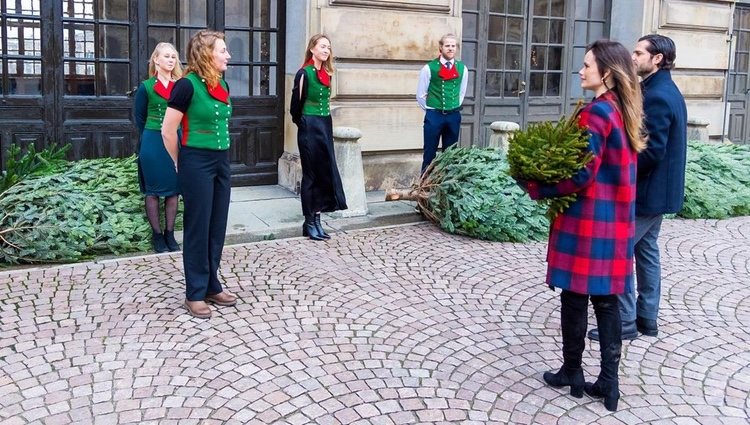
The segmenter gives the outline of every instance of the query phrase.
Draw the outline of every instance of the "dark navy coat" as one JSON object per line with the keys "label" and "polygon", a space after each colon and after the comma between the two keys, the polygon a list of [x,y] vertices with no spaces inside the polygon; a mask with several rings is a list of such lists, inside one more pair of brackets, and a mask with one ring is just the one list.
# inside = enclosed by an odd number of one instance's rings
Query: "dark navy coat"
{"label": "dark navy coat", "polygon": [[652,215],[678,212],[682,208],[684,196],[687,141],[687,111],[683,96],[673,81],[669,70],[659,70],[642,81],[644,105],[645,126],[649,136],[647,148],[638,155],[637,173],[636,215]]}

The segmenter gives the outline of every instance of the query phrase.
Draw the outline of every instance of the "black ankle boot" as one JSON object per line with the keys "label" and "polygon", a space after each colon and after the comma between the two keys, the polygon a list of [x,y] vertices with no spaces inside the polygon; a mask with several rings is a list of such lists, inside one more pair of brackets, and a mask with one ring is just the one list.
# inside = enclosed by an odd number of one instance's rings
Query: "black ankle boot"
{"label": "black ankle boot", "polygon": [[152,229],[152,244],[153,250],[157,253],[161,253],[168,252],[169,250],[164,238],[163,234]]}
{"label": "black ankle boot", "polygon": [[306,236],[313,240],[317,241],[321,241],[325,239],[319,234],[319,233],[315,224],[315,220],[314,215],[305,216],[305,221],[303,224],[303,236]]}
{"label": "black ankle boot", "polygon": [[608,411],[616,411],[620,395],[617,382],[605,388],[598,379],[594,384],[586,382],[584,386],[584,390],[586,394],[593,398],[603,398],[603,404]]}
{"label": "black ankle boot", "polygon": [[543,377],[544,381],[550,386],[558,388],[568,386],[570,386],[570,393],[573,397],[580,398],[583,396],[585,381],[582,368],[573,369],[569,369],[564,366],[556,373],[550,372],[544,372]]}
{"label": "black ankle boot", "polygon": [[330,239],[330,235],[327,234],[323,228],[321,224],[320,213],[316,213],[314,217],[314,223],[319,235],[323,238],[326,239]]}
{"label": "black ankle boot", "polygon": [[169,251],[173,252],[178,251],[180,251],[180,246],[177,242],[174,236],[174,230],[170,231],[166,230],[164,232],[164,239]]}

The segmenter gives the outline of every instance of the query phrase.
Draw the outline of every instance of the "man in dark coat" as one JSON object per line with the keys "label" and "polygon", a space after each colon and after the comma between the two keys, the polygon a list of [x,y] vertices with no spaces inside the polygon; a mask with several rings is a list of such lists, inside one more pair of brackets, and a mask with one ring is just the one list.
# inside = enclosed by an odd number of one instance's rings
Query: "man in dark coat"
{"label": "man in dark coat", "polygon": [[[658,333],[657,321],[660,298],[661,274],[659,250],[657,242],[663,215],[678,212],[683,206],[687,143],[687,112],[684,98],[672,79],[670,70],[674,68],[676,49],[673,40],[661,35],[651,34],[640,38],[633,52],[632,57],[642,81],[644,105],[645,126],[648,132],[648,147],[638,155],[636,202],[635,256],[637,287],[637,301],[635,292],[623,294],[619,298],[623,339],[635,339],[639,333],[655,337]],[[598,330],[594,329],[588,334],[591,339],[598,340]]]}

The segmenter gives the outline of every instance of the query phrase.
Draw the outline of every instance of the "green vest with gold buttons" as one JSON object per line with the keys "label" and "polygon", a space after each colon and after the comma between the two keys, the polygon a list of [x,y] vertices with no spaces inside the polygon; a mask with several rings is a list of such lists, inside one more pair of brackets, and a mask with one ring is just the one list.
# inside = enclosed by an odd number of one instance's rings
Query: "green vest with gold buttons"
{"label": "green vest with gold buttons", "polygon": [[315,67],[311,64],[304,68],[306,73],[307,95],[302,112],[303,115],[325,116],[330,116],[330,104],[331,88],[324,85],[318,79]]}
{"label": "green vest with gold buttons", "polygon": [[461,83],[465,67],[462,61],[454,60],[454,66],[459,76],[450,80],[443,80],[438,74],[442,65],[437,58],[427,64],[430,71],[430,80],[426,105],[432,108],[440,110],[453,110],[459,108]]}
{"label": "green vest with gold buttons", "polygon": [[143,84],[147,94],[148,101],[147,116],[144,129],[152,130],[161,130],[162,124],[166,111],[168,100],[156,93],[154,88],[158,81],[156,76],[144,81]]}
{"label": "green vest with gold buttons", "polygon": [[[182,119],[182,145],[189,147],[214,150],[226,150],[230,148],[229,121],[232,111],[231,101],[227,96],[226,103],[213,97],[209,93],[205,82],[197,75],[191,72],[184,77],[192,83],[194,91],[190,104]],[[227,83],[222,79],[219,84],[228,92]]]}

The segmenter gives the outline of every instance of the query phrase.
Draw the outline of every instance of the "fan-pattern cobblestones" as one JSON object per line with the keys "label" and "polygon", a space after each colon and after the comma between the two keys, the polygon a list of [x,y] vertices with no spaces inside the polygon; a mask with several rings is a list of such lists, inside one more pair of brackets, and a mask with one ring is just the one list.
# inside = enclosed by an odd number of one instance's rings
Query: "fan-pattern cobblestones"
{"label": "fan-pattern cobblestones", "polygon": [[[218,307],[210,320],[192,319],[180,305],[185,296],[179,253],[42,268],[0,272],[0,424],[131,423],[187,424],[304,423],[339,424],[471,423],[612,424],[748,424],[750,412],[750,217],[725,220],[665,220],[662,232],[663,289],[659,336],[624,342],[620,374],[622,396],[618,412],[608,413],[598,401],[571,398],[566,392],[543,385],[541,374],[560,365],[559,299],[544,285],[545,243],[517,244],[491,243],[449,235],[427,224],[341,233],[326,243],[295,239],[226,247],[220,272],[228,287],[242,298],[237,307]],[[587,342],[584,367],[589,381],[598,373],[598,344]]]}

